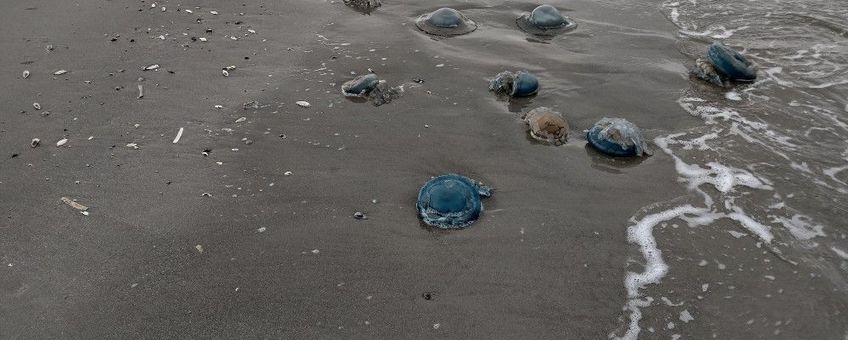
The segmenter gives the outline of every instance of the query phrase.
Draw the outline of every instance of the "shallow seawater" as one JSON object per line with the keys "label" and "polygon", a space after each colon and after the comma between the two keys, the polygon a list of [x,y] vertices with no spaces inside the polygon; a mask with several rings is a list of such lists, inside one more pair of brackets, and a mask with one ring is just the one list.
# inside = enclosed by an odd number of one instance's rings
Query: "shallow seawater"
{"label": "shallow seawater", "polygon": [[[389,120],[446,126],[446,130],[426,132],[412,149],[431,177],[442,171],[468,171],[504,193],[491,202],[497,212],[508,211],[516,218],[500,215],[486,216],[471,230],[534,227],[564,224],[573,232],[538,231],[552,237],[569,238],[586,231],[619,233],[616,238],[600,237],[592,242],[598,247],[577,253],[577,257],[600,257],[613,273],[601,283],[575,290],[578,294],[603,294],[615,297],[620,303],[592,304],[572,295],[574,306],[592,306],[583,312],[598,319],[569,334],[620,337],[842,337],[848,328],[845,317],[848,262],[845,223],[848,218],[845,198],[848,193],[848,126],[845,85],[848,46],[844,19],[848,5],[830,1],[748,2],[659,1],[552,2],[580,25],[576,30],[551,39],[534,39],[515,27],[515,18],[539,4],[518,2],[465,2],[452,4],[480,26],[468,35],[444,38],[419,33],[412,22],[420,15],[439,8],[425,3],[387,3],[366,19],[353,16],[335,21],[321,35],[350,70],[371,67],[401,82],[417,77],[426,80],[393,106],[394,111],[375,113]],[[541,105],[563,112],[578,136],[601,117],[623,117],[643,128],[655,155],[642,161],[607,159],[585,147],[585,137],[571,138],[564,148],[545,148],[528,142],[517,117]],[[688,77],[687,70],[714,39],[720,39],[755,60],[760,69],[758,81],[723,90]],[[539,77],[542,89],[535,98],[504,102],[486,95],[486,82],[503,69],[526,69]],[[565,312],[551,314],[548,326],[574,324]],[[573,258],[561,257],[562,267],[545,263],[565,276]],[[603,181],[585,187],[575,183],[593,178]],[[541,295],[564,294],[549,287]],[[539,215],[552,216],[552,221],[538,222]],[[484,236],[470,236],[474,242],[487,242]],[[564,194],[573,199],[556,202]],[[579,211],[587,205],[593,213]]]}

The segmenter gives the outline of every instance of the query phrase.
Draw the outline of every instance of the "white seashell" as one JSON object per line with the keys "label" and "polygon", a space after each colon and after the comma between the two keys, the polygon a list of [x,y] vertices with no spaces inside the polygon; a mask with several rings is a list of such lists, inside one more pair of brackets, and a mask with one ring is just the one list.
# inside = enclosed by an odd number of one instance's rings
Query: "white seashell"
{"label": "white seashell", "polygon": [[38,103],[36,102],[31,105],[37,110],[41,110],[41,105]]}
{"label": "white seashell", "polygon": [[62,75],[68,73],[68,71],[63,69],[56,71],[52,74],[57,75]]}
{"label": "white seashell", "polygon": [[64,145],[68,142],[68,139],[64,138],[66,139],[63,139],[59,140],[56,144],[57,147],[60,147]]}
{"label": "white seashell", "polygon": [[24,70],[22,74],[22,78],[25,79],[27,79],[30,75],[30,71],[28,70]]}
{"label": "white seashell", "polygon": [[157,70],[161,66],[157,64],[151,64],[153,65],[146,66],[144,69],[145,71],[152,70]]}
{"label": "white seashell", "polygon": [[211,11],[209,12],[213,15],[218,15],[218,12],[216,11]]}
{"label": "white seashell", "polygon": [[310,107],[312,105],[309,102],[305,101],[298,101],[295,103],[299,106],[306,108]]}
{"label": "white seashell", "polygon": [[226,70],[222,70],[222,75],[225,77],[229,77],[229,72]]}

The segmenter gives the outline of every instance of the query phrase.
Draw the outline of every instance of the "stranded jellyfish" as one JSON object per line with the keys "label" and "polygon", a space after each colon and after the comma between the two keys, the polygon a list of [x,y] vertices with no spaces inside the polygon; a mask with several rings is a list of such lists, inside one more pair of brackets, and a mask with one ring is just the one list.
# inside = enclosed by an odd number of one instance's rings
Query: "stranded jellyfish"
{"label": "stranded jellyfish", "polygon": [[587,138],[590,144],[598,150],[608,155],[621,157],[634,156],[650,155],[640,130],[637,126],[625,119],[619,118],[603,118],[594,125],[587,133]]}
{"label": "stranded jellyfish", "polygon": [[536,35],[547,36],[551,36],[572,30],[577,27],[577,24],[569,18],[561,15],[558,9],[550,5],[540,5],[531,12],[522,14],[516,21],[519,28],[528,33]]}
{"label": "stranded jellyfish", "polygon": [[740,82],[750,82],[755,80],[757,69],[755,65],[743,55],[719,42],[714,42],[708,49],[706,58],[697,58],[692,74],[702,79],[719,86],[728,86],[731,81]]}
{"label": "stranded jellyfish", "polygon": [[365,14],[369,14],[378,7],[382,6],[380,0],[343,0],[346,5],[356,10]]}
{"label": "stranded jellyfish", "polygon": [[474,22],[455,9],[449,8],[442,8],[433,12],[422,15],[416,20],[416,26],[423,31],[429,34],[441,36],[450,36],[466,34],[476,30],[477,26]]}
{"label": "stranded jellyfish", "polygon": [[417,207],[419,215],[423,222],[430,226],[442,229],[462,229],[467,227],[477,220],[483,208],[481,197],[491,197],[491,188],[475,182],[467,177],[455,174],[449,174],[436,177],[424,184],[418,195]]}
{"label": "stranded jellyfish", "polygon": [[560,145],[566,142],[569,126],[564,117],[558,112],[546,107],[539,107],[528,112],[523,120],[528,124],[530,136],[539,141],[555,145]]}
{"label": "stranded jellyfish", "polygon": [[490,81],[489,87],[490,91],[494,91],[496,94],[514,97],[523,97],[535,95],[538,91],[539,87],[538,79],[533,75],[525,71],[519,71],[515,73],[505,71],[498,74],[494,79]]}
{"label": "stranded jellyfish", "polygon": [[374,105],[378,106],[389,102],[401,95],[402,87],[389,87],[386,81],[378,79],[377,75],[370,73],[365,75],[360,75],[349,81],[344,83],[341,88],[344,96],[354,98],[361,98],[371,100]]}

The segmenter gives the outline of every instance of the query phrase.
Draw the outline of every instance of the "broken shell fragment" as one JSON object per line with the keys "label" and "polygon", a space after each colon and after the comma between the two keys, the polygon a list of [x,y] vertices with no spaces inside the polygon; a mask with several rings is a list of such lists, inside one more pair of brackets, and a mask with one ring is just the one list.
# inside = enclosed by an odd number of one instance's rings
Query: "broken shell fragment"
{"label": "broken shell fragment", "polygon": [[53,73],[55,75],[62,75],[68,73],[68,71],[63,69],[59,70],[58,70]]}
{"label": "broken shell fragment", "polygon": [[35,102],[31,105],[37,110],[41,110],[41,105],[39,103]]}
{"label": "broken shell fragment", "polygon": [[298,101],[297,100],[296,105],[306,108],[310,107],[312,105],[309,102],[305,101]]}
{"label": "broken shell fragment", "polygon": [[22,73],[22,77],[23,79],[27,79],[30,75],[30,71],[28,70],[24,70]]}
{"label": "broken shell fragment", "polygon": [[529,133],[531,137],[539,141],[556,145],[560,145],[566,142],[569,126],[562,114],[546,107],[539,107],[527,113],[524,120],[529,126]]}
{"label": "broken shell fragment", "polygon": [[81,211],[85,211],[89,209],[88,207],[78,203],[71,199],[67,197],[61,197],[61,201],[67,205],[73,208]]}
{"label": "broken shell fragment", "polygon": [[68,142],[68,139],[66,138],[59,140],[56,144],[57,147],[60,147],[64,145]]}
{"label": "broken shell fragment", "polygon": [[40,139],[38,138],[33,138],[31,141],[31,147],[34,148],[38,147],[40,144]]}
{"label": "broken shell fragment", "polygon": [[147,66],[142,69],[145,71],[156,70],[161,67],[157,64],[152,64],[152,65]]}

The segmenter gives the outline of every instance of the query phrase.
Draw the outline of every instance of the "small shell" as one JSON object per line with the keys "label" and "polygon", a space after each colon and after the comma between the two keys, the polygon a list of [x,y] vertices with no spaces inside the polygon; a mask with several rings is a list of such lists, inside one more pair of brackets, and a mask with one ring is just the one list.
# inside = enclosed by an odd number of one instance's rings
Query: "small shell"
{"label": "small shell", "polygon": [[31,105],[37,110],[41,110],[41,105],[39,103],[35,102]]}
{"label": "small shell", "polygon": [[27,79],[30,75],[30,71],[28,70],[24,70],[22,73],[22,77],[23,79]]}
{"label": "small shell", "polygon": [[156,64],[152,64],[152,65],[147,66],[142,70],[148,71],[152,70],[156,70],[161,67],[159,66],[161,65]]}
{"label": "small shell", "polygon": [[225,69],[223,70],[222,71],[222,75],[225,77],[229,77],[229,72]]}
{"label": "small shell", "polygon": [[38,138],[33,138],[31,142],[31,147],[34,148],[38,147],[40,144],[40,139]]}
{"label": "small shell", "polygon": [[57,148],[58,147],[60,147],[64,145],[68,142],[68,139],[65,138],[60,140],[56,143]]}
{"label": "small shell", "polygon": [[298,101],[295,103],[299,106],[306,108],[310,107],[312,105],[309,102],[305,101]]}
{"label": "small shell", "polygon": [[63,69],[61,69],[56,71],[52,74],[57,75],[62,75],[68,73],[68,71]]}

